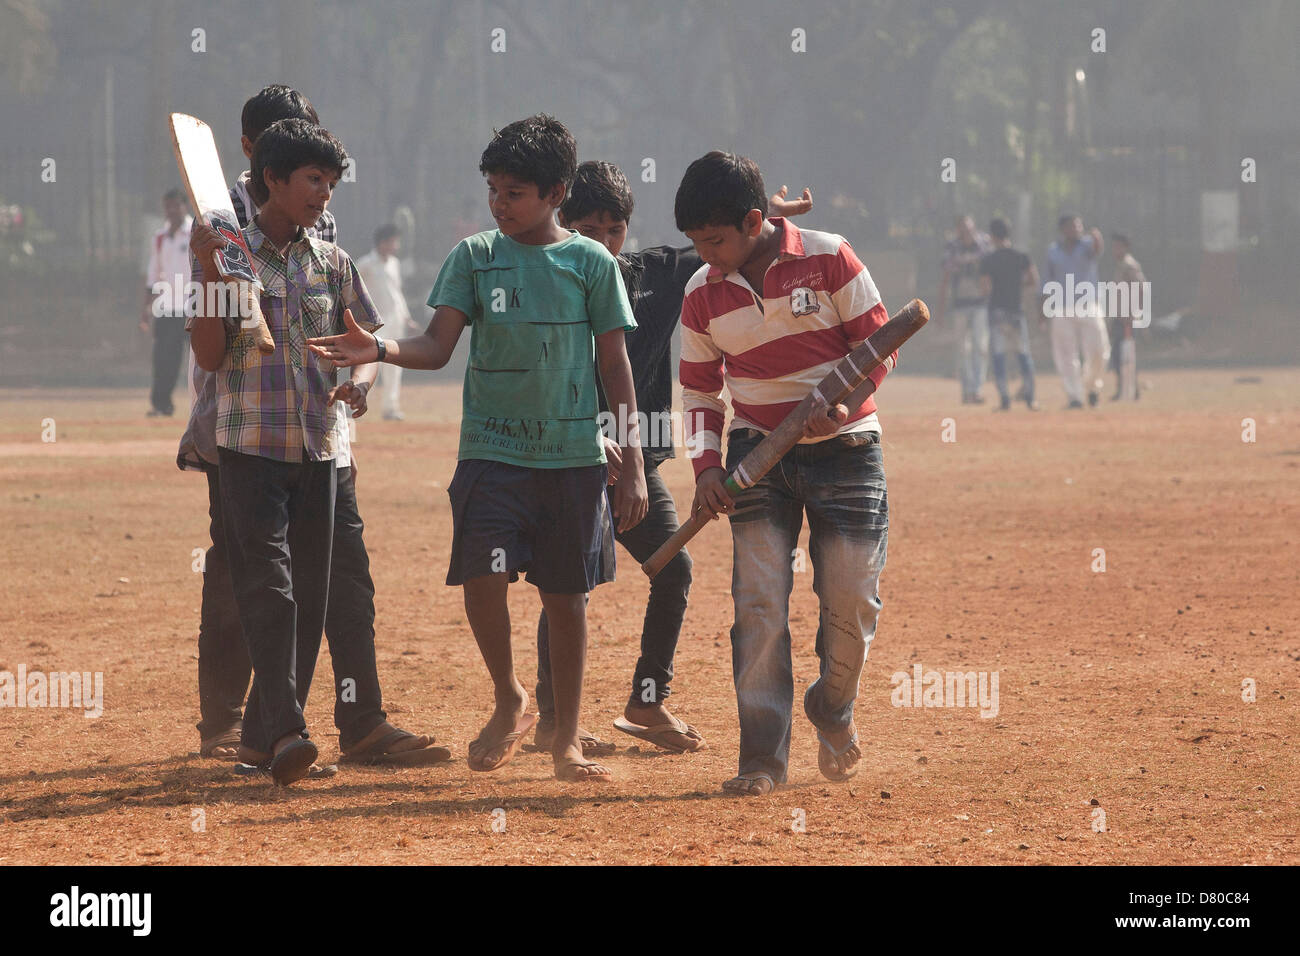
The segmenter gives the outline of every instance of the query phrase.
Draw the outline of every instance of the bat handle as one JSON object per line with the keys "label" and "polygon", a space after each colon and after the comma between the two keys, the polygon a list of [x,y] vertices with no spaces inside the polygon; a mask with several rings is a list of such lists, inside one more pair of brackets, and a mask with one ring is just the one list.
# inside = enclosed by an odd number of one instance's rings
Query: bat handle
{"label": "bat handle", "polygon": [[693,515],[662,545],[640,567],[651,580],[662,570],[709,521],[706,512],[700,511]]}
{"label": "bat handle", "polygon": [[[651,580],[660,572],[711,519],[705,510],[697,511],[662,545],[640,567]],[[728,475],[723,485],[733,500],[742,490],[733,477]]]}

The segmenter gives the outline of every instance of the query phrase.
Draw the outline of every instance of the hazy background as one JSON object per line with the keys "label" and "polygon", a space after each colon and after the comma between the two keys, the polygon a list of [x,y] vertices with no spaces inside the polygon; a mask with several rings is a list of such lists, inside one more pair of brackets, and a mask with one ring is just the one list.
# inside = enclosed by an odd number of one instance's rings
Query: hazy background
{"label": "hazy background", "polygon": [[[214,126],[228,177],[246,168],[238,143],[242,102],[266,83],[283,82],[302,90],[356,159],[356,181],[341,184],[333,202],[344,249],[362,255],[374,228],[406,205],[413,216],[406,287],[417,318],[441,259],[461,236],[490,225],[477,160],[493,129],[538,110],[558,115],[578,138],[580,158],[612,160],[627,172],[637,198],[631,236],[641,245],[686,243],[672,224],[672,197],[687,162],[712,148],[729,148],[757,159],[770,188],[813,186],[816,207],[803,224],[845,235],[866,262],[892,309],[916,293],[934,301],[942,247],[957,212],[1008,218],[1039,266],[1061,210],[1078,211],[1087,226],[1128,232],[1152,285],[1156,313],[1187,312],[1177,331],[1153,331],[1138,340],[1143,364],[1296,362],[1296,241],[1300,234],[1299,5],[1292,0],[1045,0],[737,2],[589,2],[585,0],[372,0],[367,2],[0,0],[0,304],[0,382],[5,385],[148,384],[148,337],[138,330],[147,239],[160,220],[162,192],[179,182],[165,127],[169,110],[192,112]],[[949,371],[947,329],[936,326],[909,346],[902,370]],[[1237,221],[1203,229],[1205,192],[1236,195]],[[1034,346],[1048,370],[1046,335],[1039,333]],[[55,160],[56,181],[41,181],[46,158]],[[945,158],[954,160],[955,182],[941,181]],[[1245,159],[1254,160],[1254,182],[1242,181]]]}

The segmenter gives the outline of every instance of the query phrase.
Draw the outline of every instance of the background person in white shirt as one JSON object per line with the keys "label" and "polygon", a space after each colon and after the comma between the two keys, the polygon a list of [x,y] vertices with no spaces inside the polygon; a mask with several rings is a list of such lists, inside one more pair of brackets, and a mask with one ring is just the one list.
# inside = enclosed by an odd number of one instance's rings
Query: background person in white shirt
{"label": "background person in white shirt", "polygon": [[[171,396],[178,378],[182,355],[188,342],[185,326],[185,285],[190,277],[189,237],[193,219],[186,212],[186,201],[180,188],[172,188],[163,197],[165,223],[153,236],[145,283],[145,301],[140,323],[141,332],[153,328],[152,379],[149,416],[172,416],[174,409]],[[155,287],[156,283],[165,283],[167,288]]]}
{"label": "background person in white shirt", "polygon": [[[397,226],[387,222],[374,232],[374,249],[355,262],[379,313],[384,319],[386,329],[393,328],[392,336],[399,338],[417,332],[411,325],[411,316],[401,288],[400,261],[397,255],[400,249],[401,233]],[[383,365],[378,383],[383,386],[383,418],[393,420],[402,420],[404,416],[400,408],[400,386],[402,369],[394,365]]]}

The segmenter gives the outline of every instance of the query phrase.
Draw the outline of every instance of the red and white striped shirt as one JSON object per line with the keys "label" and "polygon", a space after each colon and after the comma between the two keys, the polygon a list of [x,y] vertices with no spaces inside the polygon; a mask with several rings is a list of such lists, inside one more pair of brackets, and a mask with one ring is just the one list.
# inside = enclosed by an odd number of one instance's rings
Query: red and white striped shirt
{"label": "red and white striped shirt", "polygon": [[[722,466],[721,443],[726,407],[720,395],[725,384],[734,410],[731,429],[750,428],[769,433],[843,357],[888,321],[888,315],[869,272],[842,236],[798,228],[783,218],[770,219],[780,232],[779,254],[765,272],[761,298],[739,272],[725,274],[707,264],[697,271],[686,286],[681,319],[682,343],[679,377],[683,387],[686,447],[697,477],[707,468]],[[880,430],[874,398],[869,396],[835,434]],[[877,387],[897,361],[896,351],[869,376]],[[802,439],[804,443],[824,441],[827,437]]]}

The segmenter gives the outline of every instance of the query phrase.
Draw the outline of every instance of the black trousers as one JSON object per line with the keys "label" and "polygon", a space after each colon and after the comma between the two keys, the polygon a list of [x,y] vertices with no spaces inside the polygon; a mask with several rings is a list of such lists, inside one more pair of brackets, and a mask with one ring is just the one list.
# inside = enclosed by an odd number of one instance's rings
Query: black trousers
{"label": "black trousers", "polygon": [[[692,561],[687,551],[681,550],[652,581],[641,636],[641,653],[634,672],[630,700],[647,704],[659,703],[670,695],[674,659],[692,580]],[[640,565],[679,529],[674,500],[655,463],[647,463],[645,470],[649,500],[648,513],[640,524],[625,532],[616,532],[615,538]],[[536,697],[539,714],[544,718],[552,717],[555,709],[550,669],[548,620],[544,610],[538,624],[538,667]]]}
{"label": "black trousers", "polygon": [[174,412],[172,397],[179,375],[183,351],[188,342],[184,316],[163,316],[154,318],[152,357],[152,380],[150,400],[153,409],[168,416]]}
{"label": "black trousers", "polygon": [[253,675],[243,723],[242,744],[256,751],[270,752],[276,739],[306,730],[303,712],[315,667],[326,610],[334,517],[336,467],[333,461],[314,461],[284,462],[221,448],[219,454],[221,477],[221,505],[231,583]]}
{"label": "black trousers", "polygon": [[[364,526],[358,512],[352,468],[338,469],[334,514],[334,534],[326,608],[325,631],[333,665],[335,688],[334,721],[340,732],[340,747],[351,747],[386,720],[377,672],[374,644],[374,588],[363,536]],[[220,469],[207,468],[212,545],[206,553],[199,641],[198,675],[201,721],[197,726],[202,737],[214,736],[240,720],[252,670],[239,621],[229,570],[220,503]]]}

